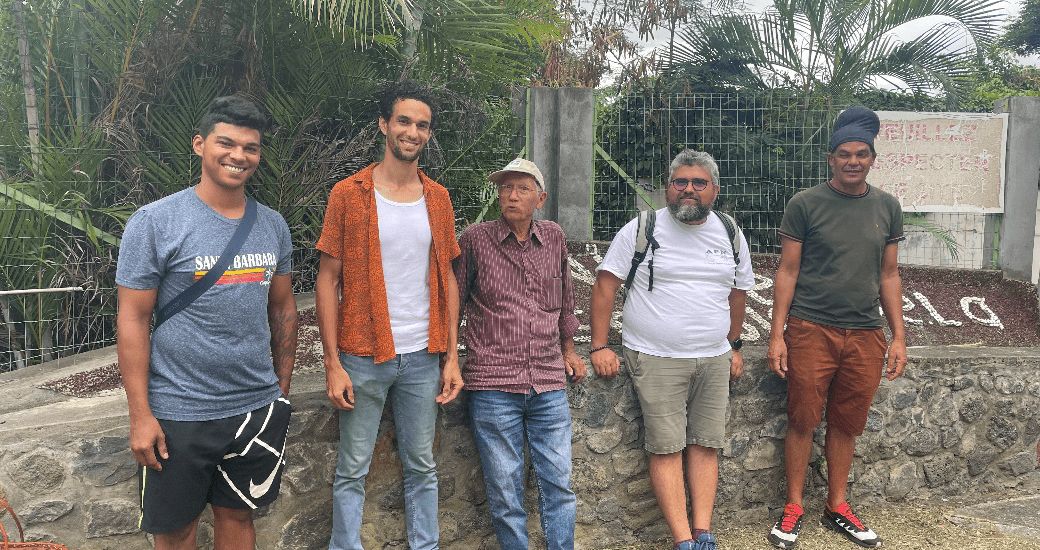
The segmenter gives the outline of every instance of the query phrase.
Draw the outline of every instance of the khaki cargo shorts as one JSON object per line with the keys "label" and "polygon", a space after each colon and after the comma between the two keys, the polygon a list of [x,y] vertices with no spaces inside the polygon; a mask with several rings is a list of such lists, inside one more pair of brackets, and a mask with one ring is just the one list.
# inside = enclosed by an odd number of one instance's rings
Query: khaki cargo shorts
{"label": "khaki cargo shorts", "polygon": [[638,396],[643,415],[646,451],[655,454],[671,454],[692,445],[718,449],[724,447],[726,412],[728,403],[731,356],[730,352],[714,357],[702,358],[669,358],[650,355],[626,348],[623,351],[625,362]]}

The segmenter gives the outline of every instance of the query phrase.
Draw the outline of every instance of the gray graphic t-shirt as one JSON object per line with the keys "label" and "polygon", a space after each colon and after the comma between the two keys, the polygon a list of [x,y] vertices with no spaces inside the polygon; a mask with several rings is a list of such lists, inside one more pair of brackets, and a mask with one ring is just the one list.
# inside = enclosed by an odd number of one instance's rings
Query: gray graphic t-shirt
{"label": "gray graphic t-shirt", "polygon": [[[216,284],[152,333],[149,381],[149,403],[156,418],[179,421],[209,420],[239,415],[267,404],[281,395],[273,368],[267,310],[271,277],[291,272],[291,237],[282,215],[262,205],[258,205],[256,222],[232,264]],[[222,216],[200,200],[192,187],[140,208],[127,222],[119,255],[115,282],[124,287],[141,290],[158,288],[156,312],[214,265],[240,222]]]}

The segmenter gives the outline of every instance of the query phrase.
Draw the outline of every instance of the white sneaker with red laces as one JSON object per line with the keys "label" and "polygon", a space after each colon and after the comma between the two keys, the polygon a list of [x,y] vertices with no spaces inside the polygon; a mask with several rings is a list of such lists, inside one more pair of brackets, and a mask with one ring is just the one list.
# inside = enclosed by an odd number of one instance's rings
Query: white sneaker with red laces
{"label": "white sneaker with red laces", "polygon": [[767,538],[776,548],[789,549],[793,547],[797,541],[802,525],[802,521],[803,509],[797,504],[791,503],[787,503],[784,508],[783,515],[772,528]]}
{"label": "white sneaker with red laces", "polygon": [[844,502],[834,512],[825,506],[825,510],[820,522],[826,527],[844,535],[853,542],[865,548],[881,548],[883,544],[882,539],[871,529],[866,526],[852,511],[848,503]]}

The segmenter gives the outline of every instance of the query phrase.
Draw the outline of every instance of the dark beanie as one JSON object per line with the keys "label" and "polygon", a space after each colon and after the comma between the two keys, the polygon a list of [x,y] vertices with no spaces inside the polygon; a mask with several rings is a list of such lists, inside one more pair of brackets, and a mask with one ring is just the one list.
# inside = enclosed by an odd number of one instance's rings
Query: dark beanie
{"label": "dark beanie", "polygon": [[878,116],[871,109],[861,106],[854,106],[845,110],[838,115],[830,139],[830,152],[834,152],[839,145],[848,142],[862,142],[868,144],[872,152],[874,151],[874,140],[880,129],[880,122]]}

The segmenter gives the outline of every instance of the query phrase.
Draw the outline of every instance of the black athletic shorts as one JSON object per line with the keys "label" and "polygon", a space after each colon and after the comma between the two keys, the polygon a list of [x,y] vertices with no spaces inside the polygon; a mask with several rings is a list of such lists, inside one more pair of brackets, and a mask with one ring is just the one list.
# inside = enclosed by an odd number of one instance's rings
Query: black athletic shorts
{"label": "black athletic shorts", "polygon": [[147,533],[162,534],[179,530],[200,516],[207,503],[233,509],[254,509],[272,503],[278,495],[284,460],[284,449],[291,408],[288,400],[281,398],[251,412],[227,418],[205,421],[158,421],[164,432],[169,458],[160,460],[162,471],[141,467],[140,482],[142,512],[139,528]]}

